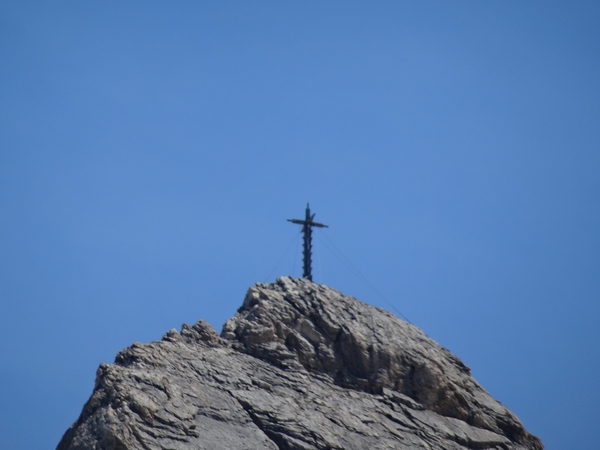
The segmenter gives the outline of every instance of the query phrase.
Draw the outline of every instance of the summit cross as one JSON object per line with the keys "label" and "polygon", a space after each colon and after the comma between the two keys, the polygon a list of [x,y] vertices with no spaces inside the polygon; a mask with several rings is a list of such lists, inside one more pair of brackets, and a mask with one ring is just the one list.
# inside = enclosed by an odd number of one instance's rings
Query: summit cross
{"label": "summit cross", "polygon": [[303,277],[311,281],[312,281],[311,267],[312,245],[312,227],[324,228],[329,226],[313,221],[315,214],[311,215],[309,205],[307,204],[304,220],[296,219],[288,219],[289,222],[302,225],[303,239]]}

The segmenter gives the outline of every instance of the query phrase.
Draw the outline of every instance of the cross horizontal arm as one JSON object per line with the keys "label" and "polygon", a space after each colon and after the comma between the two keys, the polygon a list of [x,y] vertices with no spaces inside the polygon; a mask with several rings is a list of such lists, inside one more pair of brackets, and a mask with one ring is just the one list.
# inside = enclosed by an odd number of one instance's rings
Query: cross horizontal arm
{"label": "cross horizontal arm", "polygon": [[296,224],[313,226],[316,227],[328,227],[327,225],[315,222],[314,223],[311,219],[310,221],[295,219],[287,219],[288,221]]}
{"label": "cross horizontal arm", "polygon": [[320,223],[314,222],[310,222],[310,226],[319,227],[327,227],[329,226]]}

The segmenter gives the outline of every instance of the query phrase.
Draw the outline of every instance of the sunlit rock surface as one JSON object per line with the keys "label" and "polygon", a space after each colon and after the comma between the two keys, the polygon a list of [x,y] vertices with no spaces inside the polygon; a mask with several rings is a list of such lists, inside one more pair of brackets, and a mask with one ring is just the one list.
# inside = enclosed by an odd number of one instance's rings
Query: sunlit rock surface
{"label": "sunlit rock surface", "polygon": [[112,365],[102,364],[98,370],[94,392],[76,422],[65,434],[58,446],[59,450],[98,449],[385,449],[543,449],[540,440],[526,431],[515,415],[494,399],[470,376],[470,371],[458,358],[426,336],[421,330],[385,311],[365,304],[328,287],[302,279],[283,277],[271,284],[259,284],[249,289],[243,304],[234,317],[225,324],[220,336],[204,321],[167,332],[161,341],[143,345],[137,343],[119,353]]}

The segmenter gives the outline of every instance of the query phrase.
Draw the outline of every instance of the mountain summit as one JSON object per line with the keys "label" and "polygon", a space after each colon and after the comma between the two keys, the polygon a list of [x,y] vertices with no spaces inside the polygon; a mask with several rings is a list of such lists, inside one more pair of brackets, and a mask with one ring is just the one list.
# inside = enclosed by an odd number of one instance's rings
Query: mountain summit
{"label": "mountain summit", "polygon": [[418,328],[381,309],[368,305],[328,287],[303,279],[283,277],[271,284],[259,283],[249,289],[240,310],[224,326],[220,336],[210,325],[202,320],[191,326],[183,324],[180,332],[171,329],[160,341],[147,344],[136,343],[118,353],[114,364],[100,364],[94,390],[78,419],[65,433],[56,450],[203,449],[445,449],[544,449],[541,440],[526,431],[514,414],[493,398],[471,377],[469,369],[458,358],[429,338]]}

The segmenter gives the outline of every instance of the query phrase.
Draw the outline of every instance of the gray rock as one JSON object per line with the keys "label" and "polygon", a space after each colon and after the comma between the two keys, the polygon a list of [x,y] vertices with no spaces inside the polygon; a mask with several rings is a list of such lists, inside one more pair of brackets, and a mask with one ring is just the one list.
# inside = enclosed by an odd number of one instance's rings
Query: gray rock
{"label": "gray rock", "polygon": [[302,279],[283,277],[272,284],[259,284],[250,288],[240,309],[224,326],[221,336],[204,321],[169,332],[158,342],[143,345],[136,343],[120,352],[112,365],[102,364],[98,370],[94,392],[84,407],[80,417],[65,434],[57,450],[94,449],[382,449],[543,449],[542,441],[527,432],[514,414],[493,398],[470,376],[470,371],[458,358],[426,336],[422,331],[381,309],[370,306],[327,287]]}

